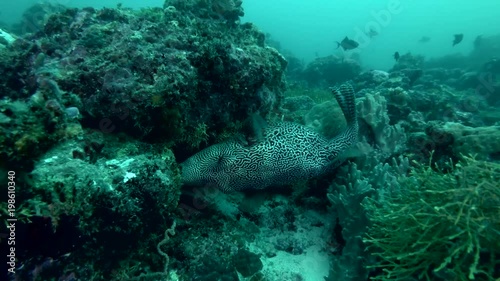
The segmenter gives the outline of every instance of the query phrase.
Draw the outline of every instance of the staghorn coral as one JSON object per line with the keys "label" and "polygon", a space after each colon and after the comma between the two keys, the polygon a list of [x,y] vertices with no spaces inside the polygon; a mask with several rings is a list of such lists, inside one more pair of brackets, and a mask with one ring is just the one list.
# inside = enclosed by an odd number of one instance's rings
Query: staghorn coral
{"label": "staghorn coral", "polygon": [[481,161],[470,158],[466,158],[448,174],[433,170],[430,166],[418,166],[414,168],[410,177],[399,178],[401,188],[399,192],[394,192],[384,200],[368,199],[363,205],[367,210],[372,224],[363,240],[367,245],[373,256],[378,257],[378,262],[368,268],[382,268],[381,272],[371,280],[409,280],[414,277],[423,280],[493,280],[500,277],[498,269],[500,253],[500,187],[500,164]]}

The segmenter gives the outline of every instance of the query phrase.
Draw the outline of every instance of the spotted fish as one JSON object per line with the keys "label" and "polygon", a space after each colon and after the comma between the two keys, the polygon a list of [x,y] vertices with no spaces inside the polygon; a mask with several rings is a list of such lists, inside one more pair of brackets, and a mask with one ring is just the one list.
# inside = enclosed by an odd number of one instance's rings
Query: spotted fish
{"label": "spotted fish", "polygon": [[271,186],[291,184],[295,182],[320,175],[336,167],[344,161],[342,153],[357,142],[358,130],[358,124],[356,115],[354,91],[349,84],[344,84],[339,87],[330,89],[341,108],[347,122],[347,128],[337,136],[332,139],[327,139],[311,129],[300,124],[288,122],[281,122],[263,127],[261,138],[252,144],[245,144],[239,141],[230,141],[213,145],[197,153],[181,164],[183,183],[190,185],[214,185],[224,192],[236,190],[261,189]]}

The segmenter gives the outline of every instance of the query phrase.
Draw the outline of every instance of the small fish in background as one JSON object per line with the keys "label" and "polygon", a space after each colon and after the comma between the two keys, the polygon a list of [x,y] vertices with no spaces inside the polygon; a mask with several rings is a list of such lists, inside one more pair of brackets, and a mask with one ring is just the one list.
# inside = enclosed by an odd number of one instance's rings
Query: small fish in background
{"label": "small fish in background", "polygon": [[340,47],[342,47],[344,51],[348,50],[352,50],[358,47],[359,45],[359,43],[355,41],[350,39],[346,36],[340,43],[338,41],[337,44],[338,44],[337,49]]}
{"label": "small fish in background", "polygon": [[393,56],[396,61],[398,61],[400,57],[400,56],[399,52],[396,51]]}
{"label": "small fish in background", "polygon": [[460,43],[463,39],[463,34],[455,34],[454,37],[453,46],[454,46]]}
{"label": "small fish in background", "polygon": [[371,38],[375,37],[376,36],[380,34],[372,28],[365,34]]}
{"label": "small fish in background", "polygon": [[482,39],[482,35],[478,35],[475,39],[473,43],[475,49],[477,49],[481,47]]}
{"label": "small fish in background", "polygon": [[431,38],[426,36],[424,36],[417,42],[421,43],[425,43],[429,42]]}

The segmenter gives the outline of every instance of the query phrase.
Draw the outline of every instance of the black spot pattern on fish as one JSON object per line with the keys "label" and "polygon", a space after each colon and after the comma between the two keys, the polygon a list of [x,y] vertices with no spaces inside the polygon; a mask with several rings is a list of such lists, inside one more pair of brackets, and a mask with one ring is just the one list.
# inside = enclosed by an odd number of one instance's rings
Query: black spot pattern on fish
{"label": "black spot pattern on fish", "polygon": [[337,166],[343,161],[341,153],[357,141],[358,127],[355,110],[354,91],[350,85],[344,84],[339,88],[331,89],[343,112],[348,125],[344,132],[332,139],[325,138],[311,129],[296,123],[284,122],[269,125],[263,131],[262,140],[251,145],[247,146],[239,142],[227,142],[214,145],[203,150],[186,160],[182,165],[183,182],[192,185],[216,185],[219,189],[226,191],[252,189],[262,189],[272,185],[283,185],[317,176]]}

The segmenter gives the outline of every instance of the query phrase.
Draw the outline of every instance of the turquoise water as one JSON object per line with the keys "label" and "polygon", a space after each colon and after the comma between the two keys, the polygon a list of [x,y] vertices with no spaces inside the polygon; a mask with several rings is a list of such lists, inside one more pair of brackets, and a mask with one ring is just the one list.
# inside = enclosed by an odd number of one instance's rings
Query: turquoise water
{"label": "turquoise water", "polygon": [[[0,187],[0,193],[10,196],[0,198],[0,242],[1,252],[7,251],[9,280],[103,280],[290,281],[437,280],[500,280],[500,80],[500,40],[497,1],[324,1],[244,0],[245,16],[238,0],[172,0],[163,8],[138,9],[142,7],[163,7],[163,0],[143,1],[20,0],[10,3],[0,2]],[[452,46],[456,33],[464,40]]]}
{"label": "turquoise water", "polygon": [[[358,51],[366,68],[388,70],[393,64],[392,54],[397,50],[402,54],[408,52],[424,55],[428,58],[458,53],[465,54],[471,51],[474,39],[479,35],[494,35],[500,25],[500,18],[498,14],[500,3],[495,0],[473,1],[454,0],[432,1],[428,0],[420,1],[377,0],[372,1],[326,0],[303,1],[277,0],[248,0],[243,3],[246,12],[243,21],[253,22],[265,32],[271,34],[274,39],[280,42],[283,48],[289,50],[307,63],[315,58],[337,53],[335,41],[340,41],[346,36],[360,41],[361,47]],[[59,0],[55,1],[45,1],[77,7],[91,6],[96,7],[113,7],[118,3],[134,8],[163,5],[163,0],[126,1],[72,0]],[[2,20],[6,22],[13,22],[18,19],[25,8],[39,1],[31,0],[21,0],[14,3],[3,1],[0,5]],[[380,34],[369,41],[363,36],[363,32],[373,27]],[[463,43],[452,48],[453,34],[464,33]],[[430,37],[431,41],[425,44],[419,44],[418,40],[424,36]]]}
{"label": "turquoise water", "polygon": [[[410,52],[431,57],[457,53],[467,54],[472,48],[472,41],[479,35],[492,35],[498,32],[500,3],[494,0],[478,1],[395,1],[391,0],[359,1],[339,0],[294,1],[278,0],[274,1],[257,0],[245,2],[246,19],[256,23],[264,30],[272,34],[284,47],[307,61],[314,58],[316,51],[320,57],[334,52],[335,42],[347,36],[354,39],[361,38],[363,31],[368,31],[372,26],[380,34],[364,44],[360,51],[362,60],[367,68],[387,69],[393,64],[392,55],[396,50],[402,53]],[[464,33],[464,41],[460,45],[452,47],[453,34]],[[416,43],[423,36],[431,37],[431,41],[426,44]]]}

